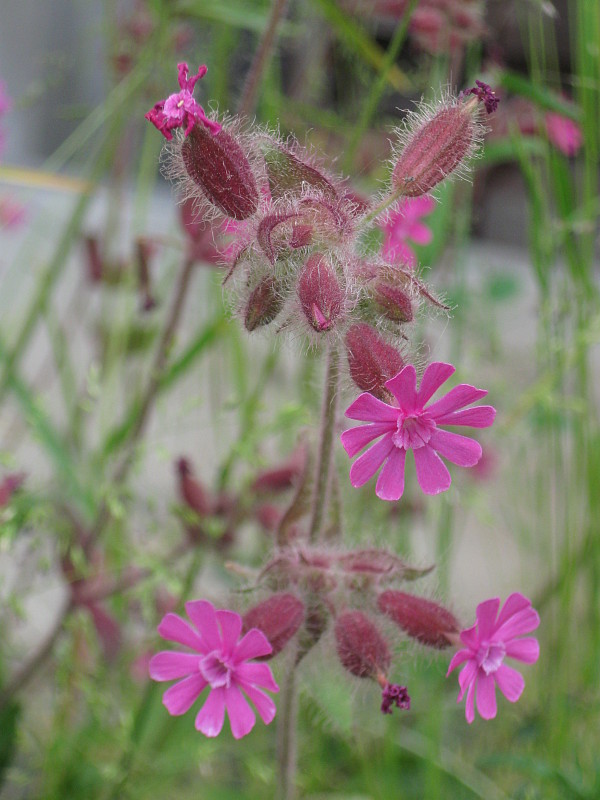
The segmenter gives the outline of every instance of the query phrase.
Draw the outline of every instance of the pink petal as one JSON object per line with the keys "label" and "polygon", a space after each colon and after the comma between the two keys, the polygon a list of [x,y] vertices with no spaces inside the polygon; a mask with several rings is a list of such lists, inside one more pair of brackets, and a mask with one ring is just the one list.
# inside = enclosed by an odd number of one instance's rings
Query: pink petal
{"label": "pink petal", "polygon": [[202,653],[206,652],[202,640],[196,631],[178,615],[173,613],[168,613],[162,619],[158,627],[158,633],[165,639],[191,648]]}
{"label": "pink petal", "polygon": [[394,377],[386,382],[385,385],[394,395],[401,409],[409,412],[415,410],[417,402],[416,383],[416,371],[414,365],[407,365]]}
{"label": "pink petal", "polygon": [[388,501],[396,501],[401,498],[404,490],[404,480],[406,451],[400,448],[394,447],[383,467],[377,481],[376,488],[376,494],[380,499]]}
{"label": "pink petal", "polygon": [[440,429],[436,429],[431,436],[429,443],[438,453],[456,465],[464,467],[471,467],[478,463],[482,454],[482,449],[480,444],[473,439]]}
{"label": "pink petal", "polygon": [[465,665],[459,674],[459,684],[460,690],[458,700],[462,700],[465,692],[468,688],[476,679],[478,669],[476,659],[470,659]]}
{"label": "pink petal", "polygon": [[478,624],[478,630],[479,640],[489,639],[494,631],[496,624],[496,620],[500,603],[499,598],[493,598],[480,603],[477,607],[476,612],[476,616]]}
{"label": "pink petal", "polygon": [[514,658],[524,663],[531,664],[535,663],[539,657],[539,645],[538,640],[532,637],[526,637],[528,638],[516,639],[505,644],[507,657]]}
{"label": "pink petal", "polygon": [[525,610],[531,607],[531,601],[519,592],[516,592],[509,595],[502,608],[499,616],[497,622],[498,627],[502,626],[505,622],[518,612]]}
{"label": "pink petal", "polygon": [[388,405],[379,400],[369,393],[365,392],[360,395],[349,407],[345,412],[345,416],[351,419],[362,421],[377,422],[396,422],[398,417],[398,409]]}
{"label": "pink petal", "polygon": [[477,709],[481,717],[487,720],[495,718],[497,711],[497,706],[495,692],[495,684],[494,677],[486,674],[480,671],[477,682]]}
{"label": "pink petal", "polygon": [[190,676],[170,687],[163,695],[163,703],[170,714],[176,716],[181,715],[187,712],[198,698],[207,685],[201,674],[197,673]]}
{"label": "pink petal", "polygon": [[491,406],[479,406],[465,409],[435,417],[437,425],[459,425],[480,428],[490,427],[494,422],[496,415],[496,409]]}
{"label": "pink petal", "polygon": [[446,382],[451,375],[455,372],[455,367],[450,364],[442,362],[433,362],[427,366],[422,378],[418,395],[418,404],[422,409],[429,400],[441,385]]}
{"label": "pink petal", "polygon": [[477,651],[479,647],[479,638],[477,632],[477,625],[476,623],[471,627],[464,630],[460,634],[460,639],[467,647],[473,651]]}
{"label": "pink petal", "polygon": [[225,703],[229,718],[231,730],[235,739],[239,739],[248,734],[254,726],[256,720],[255,715],[247,701],[238,687],[235,684],[225,691]]}
{"label": "pink petal", "polygon": [[209,652],[221,648],[221,637],[214,606],[209,602],[205,600],[189,601],[185,605],[186,613],[199,632],[205,644],[205,648],[204,652]]}
{"label": "pink petal", "polygon": [[226,610],[218,610],[216,613],[217,619],[221,628],[222,634],[223,654],[228,656],[232,654],[237,644],[242,628],[242,620],[240,615],[232,611]]}
{"label": "pink petal", "polygon": [[530,633],[538,627],[540,623],[539,615],[534,609],[530,607],[515,614],[511,617],[502,625],[496,628],[494,635],[496,641],[506,641],[522,635]]}
{"label": "pink petal", "polygon": [[351,483],[354,488],[358,488],[368,481],[376,472],[386,458],[395,447],[392,441],[392,433],[389,433],[373,445],[354,462],[350,470],[350,477]]}
{"label": "pink petal", "polygon": [[223,688],[217,688],[211,690],[203,706],[198,713],[196,717],[195,724],[196,729],[204,734],[208,737],[216,737],[221,731],[224,723],[225,707],[225,694],[227,690]]}
{"label": "pink petal", "polygon": [[149,663],[149,673],[151,678],[158,681],[165,681],[182,678],[194,673],[198,673],[200,658],[197,654],[184,653],[173,651],[162,651],[152,657]]}
{"label": "pink petal", "polygon": [[256,628],[251,628],[240,641],[235,650],[235,661],[237,665],[246,660],[268,655],[272,652],[272,647],[265,635],[261,631]]}
{"label": "pink petal", "polygon": [[452,671],[466,661],[473,657],[473,653],[469,650],[464,649],[455,653],[452,658],[449,665],[446,675],[447,678]]}
{"label": "pink petal", "polygon": [[382,251],[382,256],[384,260],[394,263],[401,263],[413,268],[416,266],[417,260],[416,255],[410,246],[404,241],[392,238],[385,241]]}
{"label": "pink petal", "polygon": [[252,686],[242,683],[241,687],[255,706],[258,713],[265,724],[269,724],[273,719],[276,713],[276,705],[272,699],[261,691]]}
{"label": "pink petal", "polygon": [[507,665],[503,664],[493,675],[499,688],[502,693],[509,701],[514,703],[518,700],[522,693],[525,685],[525,681],[520,673]]}
{"label": "pink petal", "polygon": [[427,410],[432,417],[437,422],[439,418],[449,413],[457,410],[487,395],[487,390],[482,390],[467,384],[460,384],[452,389],[439,400],[428,407]]}
{"label": "pink petal", "polygon": [[413,451],[415,460],[417,479],[423,492],[430,495],[434,495],[447,490],[451,484],[451,477],[446,467],[433,449],[427,445]]}
{"label": "pink petal", "polygon": [[[475,716],[474,709],[475,692],[477,683],[477,679],[469,684],[466,700],[465,711],[466,720],[470,725],[474,720]],[[460,699],[456,701],[460,703]]]}
{"label": "pink petal", "polygon": [[421,222],[415,222],[410,226],[409,233],[409,238],[417,244],[422,245],[427,245],[433,240],[433,234],[431,229]]}
{"label": "pink petal", "polygon": [[344,431],[341,436],[342,444],[348,455],[352,458],[369,443],[384,433],[396,429],[395,423],[385,422],[359,426]]}
{"label": "pink petal", "polygon": [[273,677],[271,669],[267,664],[261,663],[242,663],[236,669],[236,680],[238,680],[246,685],[254,685],[259,686],[273,692],[279,692],[279,687]]}

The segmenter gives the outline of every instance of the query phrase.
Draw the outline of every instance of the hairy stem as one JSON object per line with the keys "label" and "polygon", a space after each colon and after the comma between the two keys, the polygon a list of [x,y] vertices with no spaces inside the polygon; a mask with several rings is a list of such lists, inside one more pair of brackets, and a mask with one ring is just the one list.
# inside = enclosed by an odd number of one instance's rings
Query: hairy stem
{"label": "hairy stem", "polygon": [[313,491],[313,499],[309,531],[309,537],[313,541],[319,536],[327,507],[329,495],[333,439],[335,430],[339,376],[339,354],[336,344],[331,344],[329,348],[322,411],[319,447]]}
{"label": "hairy stem", "polygon": [[259,86],[273,49],[278,26],[287,5],[287,0],[273,0],[270,17],[248,73],[240,102],[238,112],[242,116],[248,116],[254,111]]}

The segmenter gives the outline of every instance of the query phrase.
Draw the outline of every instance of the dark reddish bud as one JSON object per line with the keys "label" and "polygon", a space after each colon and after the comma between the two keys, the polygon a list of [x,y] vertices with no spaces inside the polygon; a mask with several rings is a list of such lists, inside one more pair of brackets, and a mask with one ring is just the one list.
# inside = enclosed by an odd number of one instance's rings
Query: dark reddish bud
{"label": "dark reddish bud", "polygon": [[278,507],[272,504],[264,503],[259,506],[255,511],[255,515],[258,521],[266,530],[271,532],[276,531],[282,519],[283,513]]}
{"label": "dark reddish bud", "polygon": [[406,687],[395,684],[386,683],[382,690],[382,697],[381,712],[385,714],[391,714],[393,706],[406,710],[410,710],[410,698]]}
{"label": "dark reddish bud", "polygon": [[179,477],[179,489],[180,495],[183,501],[200,516],[206,516],[212,513],[211,503],[207,492],[200,482],[194,477],[190,463],[186,458],[180,458],[177,463],[177,469]]}
{"label": "dark reddish bud", "polygon": [[412,567],[395,555],[384,550],[370,548],[357,550],[342,554],[337,559],[338,566],[346,573],[378,578],[383,576],[406,580],[413,580],[431,571],[432,567],[422,568]]}
{"label": "dark reddish bud", "polygon": [[271,277],[266,277],[255,288],[252,292],[247,303],[244,316],[244,322],[246,329],[250,332],[254,331],[256,328],[264,326],[270,323],[277,317],[283,306],[284,301],[278,289],[279,288],[275,279]]}
{"label": "dark reddish bud", "polygon": [[305,454],[304,450],[299,448],[296,452],[292,454],[288,461],[277,467],[259,472],[252,484],[252,490],[257,493],[274,492],[284,491],[292,487],[298,479],[303,473],[305,465]]}
{"label": "dark reddish bud", "polygon": [[288,150],[275,144],[264,151],[264,156],[271,195],[274,201],[292,193],[297,195],[301,194],[305,185],[317,189],[320,193],[333,199],[337,198],[337,192],[329,179],[318,169],[302,161]]}
{"label": "dark reddish bud", "polygon": [[101,282],[103,277],[103,262],[100,254],[98,241],[96,237],[86,236],[84,240],[86,249],[88,270],[88,275],[90,282],[95,283]]}
{"label": "dark reddish bud", "polygon": [[189,177],[202,191],[207,200],[221,211],[228,217],[238,220],[243,220],[253,215],[258,208],[259,196],[255,178],[249,161],[240,145],[229,131],[222,129],[214,135],[203,125],[196,124],[183,142],[181,151],[184,165]]}
{"label": "dark reddish bud", "polygon": [[365,323],[358,323],[351,327],[346,336],[346,343],[350,375],[355,383],[361,390],[369,392],[378,398],[386,402],[390,401],[390,394],[385,385],[386,381],[398,374],[405,365],[405,361],[397,350],[383,339],[373,328]]}
{"label": "dark reddish bud", "polygon": [[387,672],[391,662],[391,656],[389,646],[373,622],[363,613],[359,611],[347,611],[337,617],[334,629],[338,656],[343,666],[350,672],[359,677],[370,677],[375,678]]}
{"label": "dark reddish bud", "polygon": [[151,310],[157,306],[152,291],[149,261],[153,253],[153,246],[148,240],[141,238],[136,241],[136,257],[138,276],[138,285],[142,301],[142,310],[146,312]]}
{"label": "dark reddish bud", "polygon": [[271,658],[279,653],[296,633],[304,621],[305,613],[304,604],[294,595],[287,593],[280,593],[272,596],[247,611],[243,618],[243,633],[253,628],[257,628],[264,633],[273,649],[270,655],[266,656],[264,660]]}
{"label": "dark reddish bud", "polygon": [[319,332],[325,332],[332,328],[342,311],[344,298],[344,292],[334,268],[323,255],[315,254],[309,257],[300,274],[297,291],[303,312],[313,329]]}
{"label": "dark reddish bud", "polygon": [[102,607],[95,603],[90,603],[87,607],[92,618],[104,656],[108,661],[112,661],[116,656],[121,648],[122,640],[121,628],[117,621]]}
{"label": "dark reddish bud", "polygon": [[460,629],[459,623],[451,612],[442,606],[425,598],[394,590],[387,590],[380,595],[377,602],[379,610],[388,616],[404,631],[410,636],[424,644],[434,648],[441,649],[448,647],[450,642],[445,634],[456,634]]}
{"label": "dark reddish bud", "polygon": [[373,299],[380,312],[393,322],[402,323],[406,323],[411,322],[414,318],[413,302],[409,294],[403,289],[385,280],[381,280],[376,283],[373,288]]}
{"label": "dark reddish bud", "polygon": [[433,117],[421,125],[411,136],[396,162],[392,175],[392,185],[394,190],[402,193],[406,197],[417,197],[430,191],[458,167],[466,156],[470,153],[477,138],[477,123],[468,104],[455,104],[441,109]]}
{"label": "dark reddish bud", "polygon": [[313,234],[313,226],[306,224],[293,224],[292,233],[290,239],[289,244],[292,249],[298,249],[307,246],[311,243]]}

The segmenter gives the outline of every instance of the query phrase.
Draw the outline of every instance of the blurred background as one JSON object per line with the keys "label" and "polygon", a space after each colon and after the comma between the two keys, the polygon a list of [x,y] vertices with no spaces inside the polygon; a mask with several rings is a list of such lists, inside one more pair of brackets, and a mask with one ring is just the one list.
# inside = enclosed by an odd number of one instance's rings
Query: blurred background
{"label": "blurred background", "polygon": [[[363,198],[377,194],[388,175],[392,131],[421,98],[430,101],[484,79],[502,99],[468,179],[446,182],[436,191],[437,203],[421,220],[431,232],[425,245],[403,234],[427,282],[453,307],[451,318],[429,314],[416,325],[428,358],[456,363],[460,379],[486,387],[498,412],[497,424],[481,438],[486,456],[477,468],[456,476],[448,494],[425,499],[413,481],[399,504],[377,502],[372,487],[350,490],[346,455],[336,451],[347,540],[387,548],[422,566],[437,564],[419,590],[446,603],[468,625],[480,600],[522,590],[540,611],[541,661],[525,670],[526,691],[515,707],[501,700],[497,720],[466,725],[455,679],[445,680],[448,659],[401,642],[394,667],[411,691],[413,711],[384,718],[377,712],[377,691],[347,678],[321,646],[300,670],[299,796],[313,798],[599,798],[600,494],[598,242],[600,127],[600,6],[591,0],[290,0],[285,5],[259,0],[151,0],[127,3],[116,0],[26,0],[0,8],[0,797],[11,798],[234,797],[275,797],[274,730],[260,726],[239,743],[226,732],[212,741],[195,732],[190,716],[169,718],[147,676],[147,660],[158,644],[154,631],[162,615],[193,595],[245,605],[244,592],[272,548],[273,530],[296,485],[300,432],[318,423],[323,358],[302,344],[244,332],[223,289],[219,252],[231,241],[227,229],[199,226],[160,173],[162,138],[143,115],[176,88],[176,63],[209,66],[194,95],[203,106],[234,114],[246,100],[247,117],[308,145]],[[251,103],[246,77],[276,10],[282,11]],[[282,467],[285,480],[263,491],[260,477]],[[344,409],[357,392],[347,381]],[[274,660],[278,679],[287,663]]]}

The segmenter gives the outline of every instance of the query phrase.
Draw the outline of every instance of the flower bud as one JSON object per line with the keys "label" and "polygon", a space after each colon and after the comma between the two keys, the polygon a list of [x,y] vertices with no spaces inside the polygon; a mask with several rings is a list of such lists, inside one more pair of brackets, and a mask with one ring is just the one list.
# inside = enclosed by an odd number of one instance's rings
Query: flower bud
{"label": "flower bud", "polygon": [[391,662],[391,656],[389,646],[373,622],[363,613],[359,611],[346,611],[339,615],[336,620],[334,629],[337,653],[342,665],[350,672],[359,677],[376,677],[387,672]]}
{"label": "flower bud", "polygon": [[195,125],[183,143],[181,152],[185,168],[190,178],[201,190],[206,199],[228,217],[238,220],[243,220],[253,215],[258,208],[259,196],[255,178],[249,161],[237,140],[228,130],[222,129],[215,135],[203,125]]}
{"label": "flower bud", "polygon": [[383,314],[390,320],[397,323],[406,323],[411,322],[414,318],[413,302],[410,296],[404,289],[385,280],[380,280],[373,286],[373,299],[379,311]]}
{"label": "flower bud", "polygon": [[272,322],[277,316],[282,309],[284,300],[278,290],[278,286],[274,278],[268,277],[260,281],[251,294],[247,303],[244,315],[244,322],[246,329],[250,332],[254,331],[256,328],[264,326]]}
{"label": "flower bud", "polygon": [[305,613],[304,604],[294,595],[287,593],[279,593],[272,596],[247,611],[243,618],[243,633],[253,628],[257,628],[264,633],[272,647],[272,651],[264,660],[271,658],[278,654],[296,633],[304,621]]}
{"label": "flower bud", "polygon": [[388,402],[391,398],[390,394],[385,385],[386,381],[398,374],[405,365],[404,359],[395,348],[383,340],[373,328],[365,323],[359,323],[352,326],[346,334],[346,345],[350,375],[355,383],[361,390],[369,392],[379,399]]}
{"label": "flower bud", "polygon": [[206,516],[212,513],[211,503],[206,490],[198,480],[194,478],[190,462],[185,458],[180,458],[177,462],[177,470],[179,478],[179,492],[183,501],[200,516]]}
{"label": "flower bud", "polygon": [[342,312],[344,297],[344,291],[339,281],[336,271],[322,254],[314,254],[309,257],[300,274],[297,291],[302,309],[310,325],[318,332],[324,332],[331,329]]}
{"label": "flower bud", "polygon": [[442,108],[432,117],[418,127],[410,136],[399,156],[392,173],[392,188],[406,197],[417,197],[430,191],[446,177],[457,169],[463,160],[472,150],[478,138],[478,125],[471,107],[465,103],[456,103]]}
{"label": "flower bud", "polygon": [[333,199],[337,198],[337,192],[328,178],[317,167],[307,164],[287,149],[274,143],[264,150],[264,156],[271,195],[274,200],[280,199],[290,193],[298,195],[302,193],[304,185],[317,189],[320,193]]}
{"label": "flower bud", "polygon": [[380,595],[377,602],[379,610],[393,620],[403,631],[423,644],[442,650],[450,644],[446,634],[458,633],[460,627],[458,622],[452,613],[442,606],[425,598],[394,590],[387,590]]}

